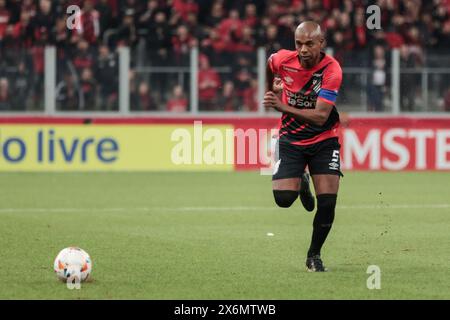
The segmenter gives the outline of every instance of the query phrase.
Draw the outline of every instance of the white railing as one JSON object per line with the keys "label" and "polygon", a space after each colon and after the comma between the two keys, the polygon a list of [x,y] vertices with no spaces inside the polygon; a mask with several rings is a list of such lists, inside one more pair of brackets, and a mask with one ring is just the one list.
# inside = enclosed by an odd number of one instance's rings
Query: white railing
{"label": "white railing", "polygon": [[[265,88],[266,53],[264,48],[258,48],[255,71],[258,79],[258,87],[257,91],[258,101],[258,112],[233,112],[205,111],[199,110],[198,80],[199,64],[199,53],[198,48],[192,48],[190,54],[190,63],[188,67],[177,67],[173,66],[163,67],[153,66],[149,67],[137,66],[134,72],[142,74],[171,73],[179,74],[184,80],[184,74],[189,74],[189,103],[189,111],[185,113],[173,113],[162,111],[130,111],[130,84],[129,79],[131,55],[129,47],[121,47],[118,51],[119,59],[119,106],[118,111],[87,112],[83,111],[61,111],[56,108],[56,82],[57,76],[56,51],[55,47],[46,47],[45,52],[44,98],[45,106],[42,114],[51,115],[77,116],[81,115],[124,116],[148,115],[173,117],[194,116],[204,116],[208,117],[219,116],[231,117],[272,116],[276,113],[264,110],[261,102],[264,96]],[[400,97],[401,74],[420,74],[421,80],[421,93],[423,104],[423,111],[428,112],[432,109],[429,104],[429,83],[430,75],[437,74],[443,74],[450,75],[450,68],[436,68],[400,69],[400,55],[398,49],[393,49],[390,76],[391,87],[388,91],[389,111],[375,114],[384,114],[397,115],[402,113]],[[361,75],[359,102],[353,103],[354,108],[349,110],[353,112],[362,113],[368,112],[367,95],[368,79],[372,72],[370,68],[344,68],[344,75]],[[230,72],[231,68],[224,67],[218,72]],[[339,103],[338,108],[345,111],[345,103]],[[0,115],[11,115],[16,114],[9,112],[1,112]],[[41,114],[37,111],[31,114]],[[353,88],[344,88],[348,90]]]}

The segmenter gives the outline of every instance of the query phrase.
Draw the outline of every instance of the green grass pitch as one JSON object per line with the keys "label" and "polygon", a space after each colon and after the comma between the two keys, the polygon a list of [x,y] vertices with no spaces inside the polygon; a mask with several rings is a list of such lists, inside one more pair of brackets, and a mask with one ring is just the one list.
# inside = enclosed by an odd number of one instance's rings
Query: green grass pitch
{"label": "green grass pitch", "polygon": [[[310,239],[313,214],[306,212],[298,201],[289,209],[276,208],[272,198],[270,176],[262,176],[255,172],[239,173],[0,173],[0,299],[450,299],[450,173],[419,173],[347,172],[342,181],[334,226],[322,251],[323,260],[330,273],[306,273],[304,262]],[[80,246],[91,255],[93,262],[92,281],[82,284],[81,290],[71,290],[57,280],[52,268],[55,255],[63,248],[72,245]],[[366,272],[369,265],[378,265],[381,270],[381,289],[368,290],[366,283],[369,276]]]}

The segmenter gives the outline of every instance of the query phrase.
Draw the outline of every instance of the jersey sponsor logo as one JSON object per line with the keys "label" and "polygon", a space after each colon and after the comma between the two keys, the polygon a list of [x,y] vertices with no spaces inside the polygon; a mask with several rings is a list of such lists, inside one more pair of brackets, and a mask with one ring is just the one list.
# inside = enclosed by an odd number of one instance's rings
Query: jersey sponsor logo
{"label": "jersey sponsor logo", "polygon": [[294,93],[286,89],[287,101],[289,105],[294,107],[301,108],[314,109],[316,104],[317,99],[317,95],[305,95],[301,93]]}

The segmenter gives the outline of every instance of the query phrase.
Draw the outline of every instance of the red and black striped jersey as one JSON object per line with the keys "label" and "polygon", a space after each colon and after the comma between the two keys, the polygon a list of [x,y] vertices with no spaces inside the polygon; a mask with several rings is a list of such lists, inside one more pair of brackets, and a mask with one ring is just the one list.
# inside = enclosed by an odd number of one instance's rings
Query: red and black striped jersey
{"label": "red and black striped jersey", "polygon": [[281,50],[269,57],[268,63],[274,75],[282,80],[283,84],[282,102],[296,108],[303,109],[314,109],[318,99],[321,99],[332,105],[332,110],[326,122],[323,126],[317,126],[302,122],[286,114],[282,115],[279,133],[280,139],[299,145],[309,145],[330,138],[338,136],[337,130],[339,126],[339,115],[335,107],[335,103],[342,80],[342,71],[338,62],[331,56],[321,53],[321,60],[316,66],[310,69],[306,69],[302,67],[299,60],[297,51]]}

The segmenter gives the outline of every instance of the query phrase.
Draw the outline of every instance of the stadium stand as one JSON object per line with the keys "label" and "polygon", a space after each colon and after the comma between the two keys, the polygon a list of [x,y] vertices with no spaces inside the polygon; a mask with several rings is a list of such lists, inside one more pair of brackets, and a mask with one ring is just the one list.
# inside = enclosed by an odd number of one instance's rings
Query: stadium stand
{"label": "stadium stand", "polygon": [[[237,1],[181,0],[158,1],[120,0],[53,1],[47,0],[0,0],[0,110],[12,111],[43,110],[44,46],[53,45],[57,47],[57,110],[118,110],[118,62],[117,47],[128,46],[132,48],[130,84],[131,109],[147,111],[155,110],[184,111],[188,109],[185,99],[189,95],[187,82],[171,74],[158,72],[157,77],[138,71],[141,66],[186,67],[189,63],[190,47],[198,46],[200,51],[200,110],[245,111],[256,111],[256,86],[254,65],[256,48],[264,46],[268,55],[282,48],[293,49],[293,33],[299,23],[307,19],[318,20],[326,31],[327,46],[344,67],[366,68],[372,76],[368,78],[367,89],[368,111],[384,111],[386,87],[389,83],[390,48],[401,48],[401,67],[442,66],[442,55],[450,51],[450,1],[400,0],[376,0],[382,11],[381,23],[384,29],[376,32],[366,29],[366,8],[369,1],[335,0],[318,1],[308,0],[241,0]],[[406,72],[401,78],[401,111],[417,111],[416,98],[405,92],[420,85],[420,75]],[[450,111],[449,73],[435,90],[440,98],[439,111]],[[81,8],[81,27],[76,30],[66,29],[67,7],[74,4]],[[343,86],[361,85],[359,74],[347,78]],[[343,90],[343,100],[352,98]]]}

